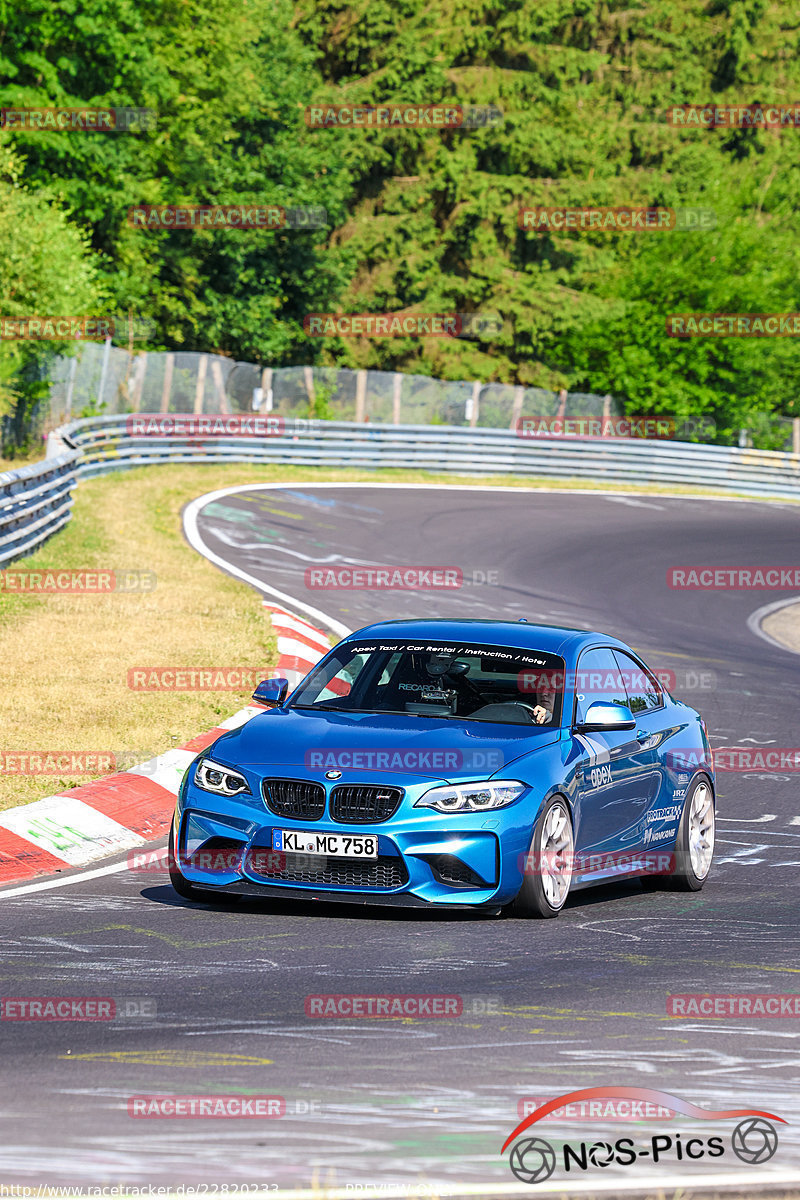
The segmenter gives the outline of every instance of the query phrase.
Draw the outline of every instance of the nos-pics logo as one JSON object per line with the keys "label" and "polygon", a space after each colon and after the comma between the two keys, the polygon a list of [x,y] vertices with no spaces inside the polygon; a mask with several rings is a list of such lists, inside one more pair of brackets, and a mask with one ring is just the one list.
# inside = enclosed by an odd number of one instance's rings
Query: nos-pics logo
{"label": "nos-pics logo", "polygon": [[[636,1087],[612,1086],[583,1089],[559,1096],[542,1105],[523,1119],[504,1142],[502,1154],[514,1143],[509,1156],[510,1171],[522,1182],[533,1184],[547,1180],[560,1164],[565,1172],[574,1177],[584,1172],[613,1165],[628,1167],[640,1160],[655,1164],[689,1160],[716,1159],[731,1154],[749,1166],[767,1163],[774,1155],[779,1144],[774,1122],[785,1124],[784,1119],[772,1113],[753,1109],[707,1110],[683,1099],[658,1090]],[[601,1098],[631,1101],[640,1105],[654,1105],[705,1122],[738,1119],[727,1146],[724,1136],[689,1136],[677,1133],[654,1135],[638,1144],[632,1137],[563,1143],[558,1150],[544,1138],[537,1136],[522,1137],[533,1125],[555,1111],[585,1101],[595,1101]]]}

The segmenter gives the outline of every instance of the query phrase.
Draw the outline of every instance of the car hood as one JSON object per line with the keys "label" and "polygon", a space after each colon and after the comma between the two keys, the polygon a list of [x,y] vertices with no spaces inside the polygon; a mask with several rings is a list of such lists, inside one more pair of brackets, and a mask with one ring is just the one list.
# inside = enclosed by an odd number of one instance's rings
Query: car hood
{"label": "car hood", "polygon": [[379,773],[383,779],[396,774],[409,778],[463,780],[507,775],[510,763],[560,739],[559,727],[532,727],[418,717],[401,714],[360,714],[272,709],[250,720],[247,724],[220,737],[210,752],[225,765],[250,769],[265,776],[277,770],[317,778],[329,770],[340,770],[345,781]]}

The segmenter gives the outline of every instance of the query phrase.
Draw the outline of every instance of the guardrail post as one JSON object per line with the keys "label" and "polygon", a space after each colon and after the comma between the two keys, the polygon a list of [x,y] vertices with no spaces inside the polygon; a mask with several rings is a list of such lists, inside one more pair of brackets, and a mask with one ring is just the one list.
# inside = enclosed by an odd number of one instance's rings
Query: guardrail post
{"label": "guardrail post", "polygon": [[167,413],[169,410],[169,404],[171,393],[174,364],[174,353],[170,352],[166,355],[164,377],[160,409],[161,413]]}
{"label": "guardrail post", "polygon": [[69,376],[65,404],[65,412],[68,420],[71,418],[73,394],[78,360],[76,353],[71,360]]}
{"label": "guardrail post", "polygon": [[800,417],[794,417],[792,420],[792,452],[796,455],[800,455]]}
{"label": "guardrail post", "polygon": [[510,427],[511,431],[516,432],[519,420],[522,414],[522,410],[524,401],[524,387],[520,385],[515,386],[512,410],[512,417]]}
{"label": "guardrail post", "polygon": [[470,411],[469,414],[469,423],[471,427],[475,427],[477,423],[479,412],[479,400],[482,387],[481,383],[477,380],[473,382]]}
{"label": "guardrail post", "polygon": [[304,377],[306,389],[308,395],[310,408],[312,412],[315,407],[315,393],[313,377],[313,371],[311,365],[304,367]]}
{"label": "guardrail post", "polygon": [[222,413],[229,414],[231,411],[229,401],[226,393],[221,364],[217,359],[213,359],[211,366],[212,376],[220,403],[220,409]]}
{"label": "guardrail post", "polygon": [[367,372],[364,368],[357,372],[356,385],[356,398],[355,421],[362,424],[365,420],[366,394],[367,384]]}
{"label": "guardrail post", "polygon": [[111,340],[109,336],[105,340],[103,356],[101,368],[101,374],[98,395],[98,407],[102,408],[106,380],[111,346]]}
{"label": "guardrail post", "polygon": [[203,410],[204,393],[207,368],[207,355],[202,355],[199,361],[198,366],[197,380],[194,407],[194,414],[202,414]]}
{"label": "guardrail post", "polygon": [[393,375],[393,412],[392,423],[396,425],[400,424],[401,404],[402,374],[397,372]]}
{"label": "guardrail post", "polygon": [[563,421],[564,418],[568,394],[565,389],[560,389],[558,396],[558,408],[556,416],[558,420]]}
{"label": "guardrail post", "polygon": [[132,385],[131,391],[132,411],[137,413],[141,411],[141,400],[147,361],[147,351],[135,357]]}

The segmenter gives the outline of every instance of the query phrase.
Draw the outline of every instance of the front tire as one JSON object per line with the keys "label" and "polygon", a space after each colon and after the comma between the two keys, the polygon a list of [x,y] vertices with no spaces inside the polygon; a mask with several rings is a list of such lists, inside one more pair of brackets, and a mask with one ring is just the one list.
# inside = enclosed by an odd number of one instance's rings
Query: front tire
{"label": "front tire", "polygon": [[547,919],[557,917],[566,902],[572,878],[574,847],[572,823],[567,803],[562,797],[554,797],[545,807],[535,825],[528,855],[526,859],[523,883],[518,895],[509,907],[511,915],[533,918]]}
{"label": "front tire", "polygon": [[173,829],[171,827],[169,836],[168,855],[168,866],[170,881],[175,891],[184,899],[195,900],[200,898],[198,890],[182,876],[178,868],[175,854]]}

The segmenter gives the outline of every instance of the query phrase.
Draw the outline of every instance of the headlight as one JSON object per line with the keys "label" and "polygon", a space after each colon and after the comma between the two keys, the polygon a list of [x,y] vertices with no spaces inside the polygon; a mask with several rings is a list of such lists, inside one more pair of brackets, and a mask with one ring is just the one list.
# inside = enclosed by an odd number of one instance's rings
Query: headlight
{"label": "headlight", "polygon": [[238,772],[217,763],[209,757],[199,760],[194,773],[194,784],[204,790],[228,797],[251,792],[245,778]]}
{"label": "headlight", "polygon": [[442,813],[452,813],[475,812],[503,807],[514,802],[528,786],[520,781],[503,780],[494,782],[477,782],[451,786],[439,786],[428,791],[415,803],[415,807],[431,807]]}

